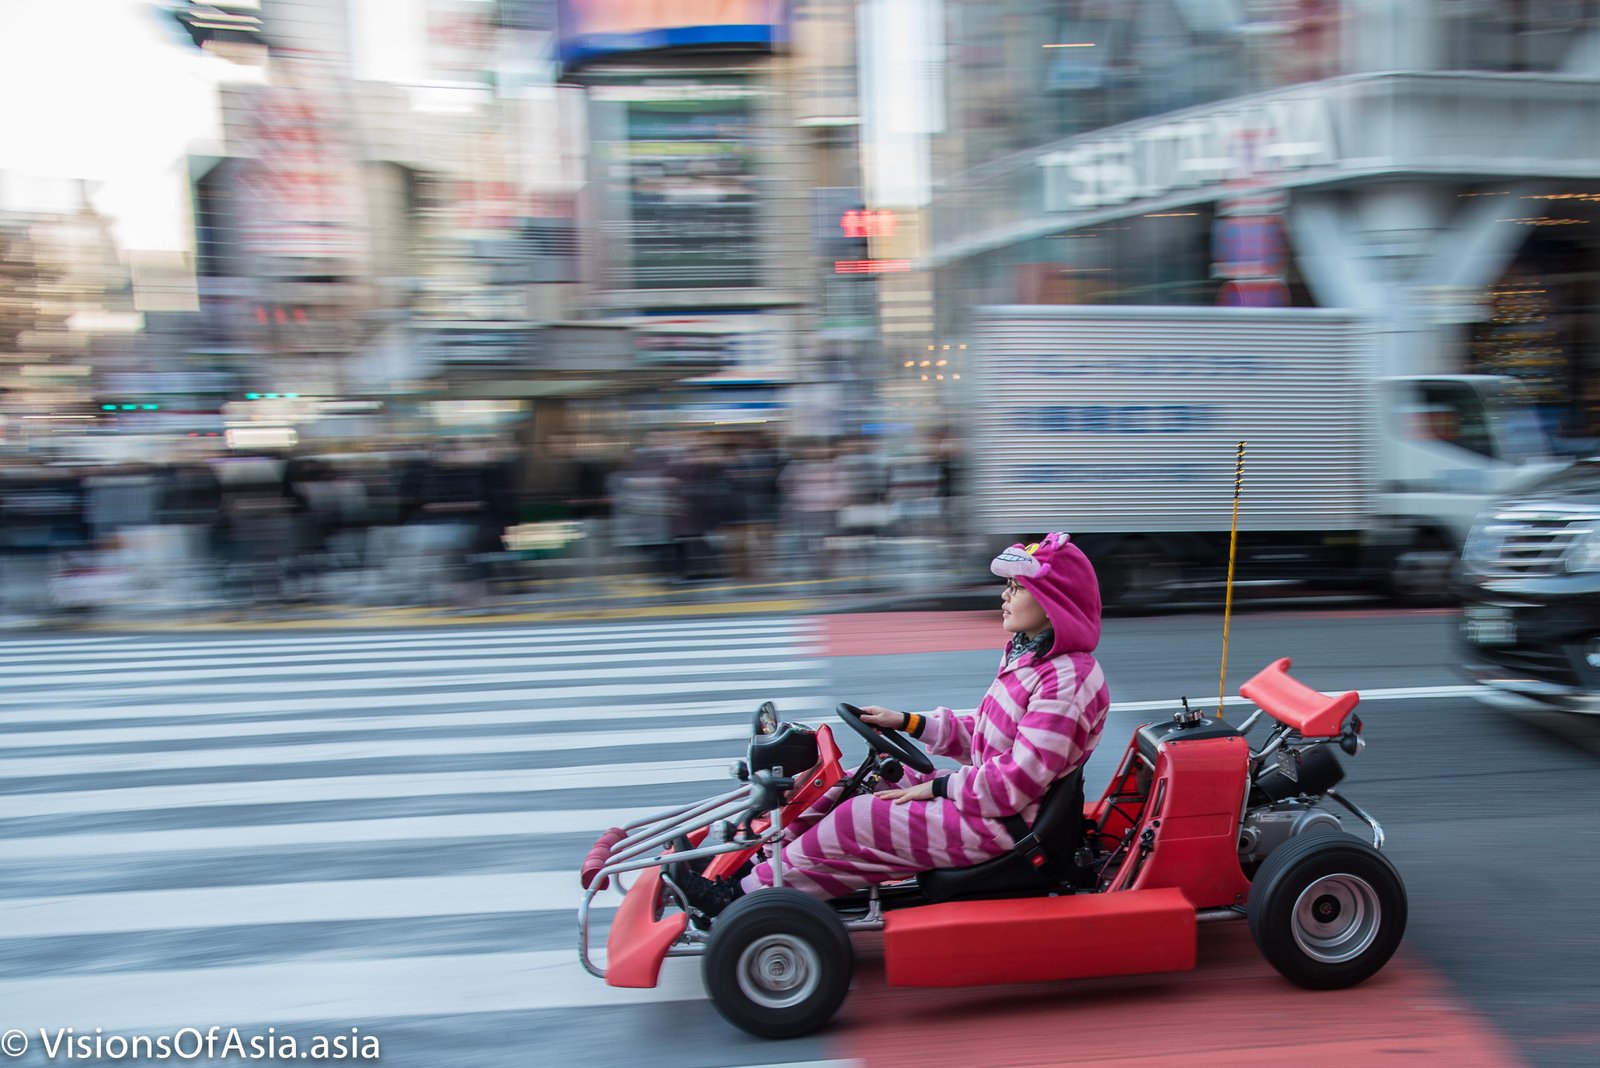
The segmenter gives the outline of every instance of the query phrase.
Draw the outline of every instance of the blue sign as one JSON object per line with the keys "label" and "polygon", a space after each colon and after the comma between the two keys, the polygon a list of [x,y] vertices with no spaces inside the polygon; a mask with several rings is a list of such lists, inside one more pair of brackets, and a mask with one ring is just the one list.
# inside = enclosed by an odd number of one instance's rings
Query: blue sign
{"label": "blue sign", "polygon": [[770,52],[787,40],[786,7],[784,0],[674,0],[670,4],[651,0],[559,0],[558,45],[561,64],[569,69],[596,59],[629,53],[677,49],[686,50],[739,48],[752,51]]}

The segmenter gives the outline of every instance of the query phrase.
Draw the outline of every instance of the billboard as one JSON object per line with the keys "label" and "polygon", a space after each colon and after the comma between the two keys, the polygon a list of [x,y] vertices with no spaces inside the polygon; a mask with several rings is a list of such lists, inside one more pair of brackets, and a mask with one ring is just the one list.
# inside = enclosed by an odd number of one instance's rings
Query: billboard
{"label": "billboard", "polygon": [[707,85],[686,83],[598,88],[591,92],[591,125],[607,239],[602,254],[609,289],[719,288],[760,286],[762,217],[756,90],[739,84]]}
{"label": "billboard", "polygon": [[260,257],[333,260],[351,260],[363,252],[364,209],[347,102],[343,100],[328,65],[317,59],[284,56],[274,60],[274,84],[238,87],[244,105],[235,134],[240,146],[239,203],[245,207],[242,234],[247,250]]}
{"label": "billboard", "polygon": [[560,0],[558,12],[559,56],[564,67],[571,68],[598,58],[621,54],[672,49],[735,48],[769,52],[786,40],[785,0]]}

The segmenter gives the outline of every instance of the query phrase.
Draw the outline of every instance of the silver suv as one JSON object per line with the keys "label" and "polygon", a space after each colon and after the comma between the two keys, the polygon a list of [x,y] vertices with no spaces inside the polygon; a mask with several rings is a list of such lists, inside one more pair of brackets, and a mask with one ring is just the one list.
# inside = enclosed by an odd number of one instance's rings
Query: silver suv
{"label": "silver suv", "polygon": [[1466,671],[1486,686],[1574,711],[1600,713],[1600,460],[1583,460],[1501,502],[1477,521],[1464,547],[1461,573],[1463,610],[1459,633]]}

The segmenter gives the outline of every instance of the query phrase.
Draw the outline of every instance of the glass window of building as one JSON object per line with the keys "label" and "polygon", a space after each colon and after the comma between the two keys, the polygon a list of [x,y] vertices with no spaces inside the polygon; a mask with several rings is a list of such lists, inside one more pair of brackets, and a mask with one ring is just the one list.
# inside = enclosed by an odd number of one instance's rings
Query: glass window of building
{"label": "glass window of building", "polygon": [[960,169],[978,166],[1000,155],[1104,127],[1263,90],[1341,74],[1347,0],[1058,0],[1052,4],[1019,0],[966,0],[946,6],[948,52],[948,108],[955,145],[945,145],[944,158]]}
{"label": "glass window of building", "polygon": [[1439,0],[1437,7],[1441,65],[1444,69],[1463,70],[1557,72],[1577,58],[1577,50],[1588,46],[1583,37],[1600,27],[1600,0]]}

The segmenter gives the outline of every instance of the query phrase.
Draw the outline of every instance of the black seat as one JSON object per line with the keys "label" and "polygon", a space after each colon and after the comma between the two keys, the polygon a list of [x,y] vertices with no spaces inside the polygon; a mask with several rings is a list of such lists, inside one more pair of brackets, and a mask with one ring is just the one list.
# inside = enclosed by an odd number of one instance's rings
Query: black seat
{"label": "black seat", "polygon": [[933,902],[1039,894],[1070,884],[1076,876],[1075,856],[1083,840],[1084,791],[1081,768],[1056,781],[1046,793],[1030,831],[1018,841],[1018,847],[1001,856],[970,867],[937,869],[920,873],[917,882],[924,897]]}

